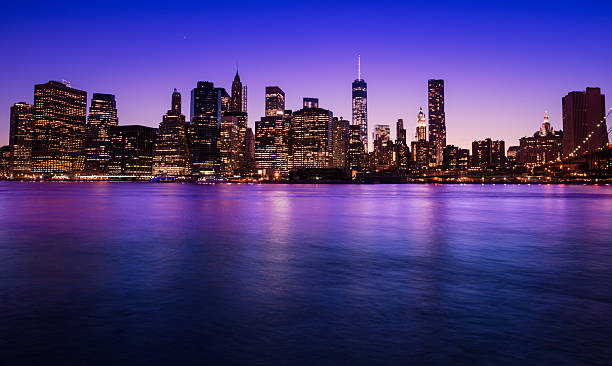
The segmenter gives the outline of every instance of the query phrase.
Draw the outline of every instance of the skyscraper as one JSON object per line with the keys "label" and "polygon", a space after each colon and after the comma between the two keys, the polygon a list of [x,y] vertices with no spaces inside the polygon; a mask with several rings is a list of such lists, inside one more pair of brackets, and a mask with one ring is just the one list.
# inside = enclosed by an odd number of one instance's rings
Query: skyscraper
{"label": "skyscraper", "polygon": [[221,118],[219,138],[219,155],[220,167],[219,172],[224,176],[229,177],[239,170],[244,151],[244,146],[241,146],[239,137],[240,133],[239,121],[237,116],[226,115]]}
{"label": "skyscraper", "polygon": [[592,88],[588,87],[585,92],[580,92],[576,91],[568,93],[562,100],[563,120],[563,157],[576,156],[608,145],[607,125],[604,119],[605,113],[605,95],[601,94],[600,88]]}
{"label": "skyscraper", "polygon": [[185,122],[185,116],[181,114],[181,108],[180,93],[175,89],[172,95],[172,108],[163,116],[163,120],[160,124],[153,154],[153,174],[167,174],[173,176],[182,176],[191,174],[191,165],[192,159],[189,127]]}
{"label": "skyscraper", "polygon": [[17,178],[25,177],[31,173],[32,131],[34,120],[34,106],[23,102],[13,104],[10,109],[10,131],[9,135],[10,157],[10,162],[9,173],[12,177]]}
{"label": "skyscraper", "polygon": [[431,155],[432,159],[430,162],[432,166],[441,166],[443,157],[443,149],[446,144],[446,130],[444,104],[444,80],[438,80],[430,79],[428,82],[428,103],[429,125],[429,140],[431,147]]}
{"label": "skyscraper", "polygon": [[472,158],[471,167],[478,168],[482,170],[494,170],[502,167],[505,162],[505,144],[503,140],[493,140],[488,138],[484,140],[474,141],[472,144]]}
{"label": "skyscraper", "polygon": [[87,92],[75,89],[57,81],[49,81],[48,83],[35,85],[34,96],[34,116],[32,150],[32,172],[38,174],[71,174],[80,173],[84,167],[83,145],[86,121]]}
{"label": "skyscraper", "polygon": [[337,168],[344,169],[348,167],[349,132],[349,121],[343,119],[333,118],[332,125],[332,167]]}
{"label": "skyscraper", "polygon": [[407,143],[406,134],[407,136],[406,130],[404,127],[403,119],[398,119],[396,123],[396,141],[395,146],[397,167],[400,169],[404,169],[408,168],[410,158],[409,155],[409,149]]}
{"label": "skyscraper", "polygon": [[277,86],[267,86],[265,90],[266,94],[265,101],[265,112],[266,116],[276,116],[284,114],[285,106],[285,95],[284,91]]}
{"label": "skyscraper", "polygon": [[426,118],[422,110],[422,108],[421,107],[417,116],[417,124],[415,138],[416,136],[416,141],[426,141],[427,139],[427,125]]}
{"label": "skyscraper", "polygon": [[124,126],[116,126],[109,129],[110,150],[109,169],[109,175],[131,176],[135,177],[148,176],[152,175],[153,159],[153,151],[156,139],[157,130],[150,127],[135,125],[128,125]]}
{"label": "skyscraper", "polygon": [[318,108],[318,101],[314,98],[304,98],[304,108],[293,113],[291,126],[292,132],[291,151],[293,168],[328,168],[330,164],[330,160],[332,151],[331,139],[332,135],[332,112],[326,109]]}
{"label": "skyscraper", "polygon": [[281,172],[278,159],[280,147],[278,143],[282,141],[282,131],[283,115],[280,115],[262,117],[259,121],[255,121],[255,159],[258,169],[263,171],[261,173],[271,178],[277,172]]}
{"label": "skyscraper", "polygon": [[421,170],[428,168],[430,160],[430,143],[426,140],[427,136],[426,131],[427,133],[426,119],[421,107],[417,115],[417,124],[416,131],[415,135],[416,141],[412,141],[411,146],[412,160],[416,169]]}
{"label": "skyscraper", "polygon": [[219,162],[218,145],[218,139],[220,128],[221,115],[224,111],[223,102],[224,94],[228,94],[223,89],[215,88],[213,83],[199,81],[196,86],[191,92],[191,121],[193,132],[193,174],[200,175],[213,173],[218,167]]}
{"label": "skyscraper", "polygon": [[106,94],[94,93],[91,101],[85,138],[85,172],[89,174],[108,174],[108,164],[110,157],[110,146],[109,129],[118,125],[118,120],[115,96],[110,94]]}
{"label": "skyscraper", "polygon": [[240,80],[240,77],[237,70],[234,79],[232,83],[231,94],[230,106],[229,111],[232,112],[247,112],[243,108],[245,107],[243,99],[243,86]]}
{"label": "skyscraper", "polygon": [[367,105],[367,83],[361,78],[360,55],[358,55],[358,77],[352,84],[352,124],[360,126],[361,135],[361,139],[364,145],[364,150],[367,154],[368,150],[368,128]]}
{"label": "skyscraper", "polygon": [[349,138],[348,163],[351,170],[358,171],[364,168],[366,157],[363,142],[361,138],[361,129],[359,125],[349,125]]}
{"label": "skyscraper", "polygon": [[394,155],[394,148],[392,140],[390,138],[390,125],[375,125],[375,132],[373,136],[374,154],[374,159],[376,164],[378,168],[389,169],[393,163]]}

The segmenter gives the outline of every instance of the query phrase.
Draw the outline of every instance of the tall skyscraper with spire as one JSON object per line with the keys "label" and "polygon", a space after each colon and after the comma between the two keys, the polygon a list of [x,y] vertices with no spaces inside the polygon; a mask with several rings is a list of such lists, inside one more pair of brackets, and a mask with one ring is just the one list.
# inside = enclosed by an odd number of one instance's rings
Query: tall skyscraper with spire
{"label": "tall skyscraper with spire", "polygon": [[444,98],[444,80],[429,79],[428,82],[428,103],[429,125],[429,138],[431,146],[431,159],[430,164],[433,166],[441,166],[443,157],[443,149],[446,145],[446,128],[445,121]]}
{"label": "tall skyscraper with spire", "polygon": [[416,134],[415,136],[417,141],[426,141],[427,135],[427,125],[426,118],[423,112],[422,108],[421,107],[417,116],[417,123]]}
{"label": "tall skyscraper with spire", "polygon": [[367,83],[361,78],[360,59],[360,55],[358,55],[358,77],[352,84],[352,124],[360,126],[360,131],[361,139],[364,145],[364,151],[368,152],[368,134],[367,111]]}
{"label": "tall skyscraper with spire", "polygon": [[234,79],[232,83],[231,93],[230,108],[229,112],[247,112],[242,110],[245,105],[243,105],[243,86],[240,80],[240,77],[237,69]]}

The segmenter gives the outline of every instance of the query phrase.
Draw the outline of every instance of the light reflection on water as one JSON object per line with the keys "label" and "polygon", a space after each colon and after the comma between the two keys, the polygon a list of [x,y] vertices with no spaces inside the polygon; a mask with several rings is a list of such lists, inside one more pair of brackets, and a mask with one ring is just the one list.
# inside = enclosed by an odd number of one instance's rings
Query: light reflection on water
{"label": "light reflection on water", "polygon": [[106,183],[29,183],[1,182],[0,187],[0,325],[0,350],[10,363],[121,364],[169,363],[330,364],[611,364],[612,356],[607,340],[612,333],[612,188],[603,186],[421,185],[217,185]]}

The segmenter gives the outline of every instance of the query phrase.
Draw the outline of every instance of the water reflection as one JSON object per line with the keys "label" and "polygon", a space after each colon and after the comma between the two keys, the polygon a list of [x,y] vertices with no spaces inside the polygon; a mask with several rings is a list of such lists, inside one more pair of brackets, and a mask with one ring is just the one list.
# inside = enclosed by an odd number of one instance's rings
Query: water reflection
{"label": "water reflection", "polygon": [[612,311],[612,252],[611,244],[612,188],[600,186],[430,185],[234,185],[26,183],[4,182],[0,184],[0,287],[0,326],[6,336],[0,338],[0,350],[10,363],[65,363],[68,354],[75,363],[196,363],[328,364],[351,363],[403,364],[409,362],[431,364],[606,364],[612,357],[606,342]]}

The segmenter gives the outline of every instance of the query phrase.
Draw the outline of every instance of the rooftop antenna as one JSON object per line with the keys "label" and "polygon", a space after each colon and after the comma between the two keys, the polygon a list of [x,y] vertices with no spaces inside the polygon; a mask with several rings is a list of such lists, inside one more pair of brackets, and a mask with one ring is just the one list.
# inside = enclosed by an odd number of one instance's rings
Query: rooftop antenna
{"label": "rooftop antenna", "polygon": [[361,80],[360,62],[360,54],[358,54],[358,80]]}

